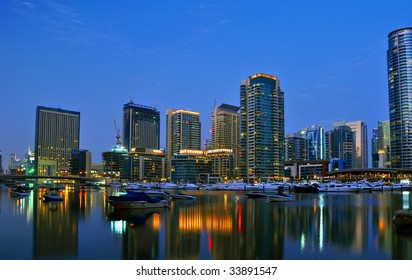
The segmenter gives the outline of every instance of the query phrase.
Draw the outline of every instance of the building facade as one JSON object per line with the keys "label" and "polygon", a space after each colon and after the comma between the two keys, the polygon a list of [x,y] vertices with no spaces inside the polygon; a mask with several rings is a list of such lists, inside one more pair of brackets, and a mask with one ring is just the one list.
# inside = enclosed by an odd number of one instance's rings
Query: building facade
{"label": "building facade", "polygon": [[391,155],[391,164],[392,168],[412,168],[412,78],[412,27],[396,29],[388,34],[387,64],[388,82],[389,104]]}
{"label": "building facade", "polygon": [[367,125],[362,121],[354,121],[350,122],[344,121],[339,122],[335,122],[332,127],[346,126],[350,127],[353,133],[354,141],[354,146],[352,168],[368,168],[368,144]]}
{"label": "building facade", "polygon": [[130,153],[133,149],[140,148],[159,149],[160,143],[160,112],[155,108],[136,104],[131,101],[123,105],[123,144]]}
{"label": "building facade", "polygon": [[71,152],[70,169],[70,174],[73,175],[83,177],[91,177],[91,172],[92,156],[90,151],[86,150],[72,150]]}
{"label": "building facade", "polygon": [[353,156],[354,136],[352,130],[349,126],[342,125],[335,127],[331,131],[327,131],[325,135],[326,151],[326,156],[328,160],[343,160],[343,169],[349,169],[353,168]]}
{"label": "building facade", "polygon": [[113,147],[111,151],[107,151],[102,153],[103,167],[104,173],[104,177],[113,178],[111,179],[119,180],[121,176],[121,170],[123,163],[122,163],[124,159],[127,155],[128,154],[127,150],[124,146],[118,145],[114,147]]}
{"label": "building facade", "polygon": [[201,130],[200,113],[187,110],[179,110],[167,109],[166,116],[166,152],[167,176],[170,177],[170,168],[171,160],[173,156],[180,153],[180,150],[186,149],[195,150],[201,150]]}
{"label": "building facade", "polygon": [[58,108],[51,108],[40,106],[38,106],[36,110],[35,141],[35,174],[42,175],[49,175],[53,176],[58,175],[67,175],[69,169],[72,150],[79,150],[80,128],[80,113],[75,111],[65,110]]}
{"label": "building facade", "polygon": [[321,160],[325,159],[325,132],[323,127],[319,125],[312,125],[299,131],[298,134],[305,138],[306,142],[305,147],[306,145],[305,160]]}
{"label": "building facade", "polygon": [[165,168],[166,166],[164,150],[141,148],[136,148],[133,152],[129,152],[126,156],[123,157],[121,169],[120,174],[120,178],[125,180],[132,181],[161,182],[165,177]]}
{"label": "building facade", "polygon": [[285,157],[285,161],[301,161],[306,159],[306,139],[298,133],[293,133],[288,135],[287,134],[286,140]]}
{"label": "building facade", "polygon": [[379,121],[378,124],[378,146],[379,162],[378,167],[381,168],[391,168],[391,140],[390,125],[390,121],[388,120],[386,121]]}
{"label": "building facade", "polygon": [[211,150],[230,149],[231,153],[234,156],[234,160],[231,166],[234,169],[230,171],[219,171],[215,173],[230,175],[231,177],[235,176],[239,176],[239,159],[238,154],[240,150],[240,116],[239,111],[240,107],[226,104],[222,104],[219,106],[215,106],[214,111],[212,114],[211,145]]}
{"label": "building facade", "polygon": [[240,170],[240,176],[248,182],[274,180],[279,181],[283,180],[284,175],[285,147],[284,116],[284,94],[280,87],[280,82],[275,76],[264,74],[256,74],[243,81],[240,87],[240,162],[239,166]]}
{"label": "building facade", "polygon": [[204,151],[198,150],[182,150],[179,154],[175,154],[171,160],[171,181],[177,183],[205,183],[202,178],[204,178],[212,174],[211,169],[211,163],[208,157]]}
{"label": "building facade", "polygon": [[379,147],[378,149],[379,137],[378,128],[373,128],[372,132],[371,147],[372,166],[372,168],[378,168],[379,164]]}

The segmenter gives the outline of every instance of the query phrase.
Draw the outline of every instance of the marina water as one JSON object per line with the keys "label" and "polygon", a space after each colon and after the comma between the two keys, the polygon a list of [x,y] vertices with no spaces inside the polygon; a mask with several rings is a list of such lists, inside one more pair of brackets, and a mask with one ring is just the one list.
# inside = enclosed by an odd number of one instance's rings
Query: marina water
{"label": "marina water", "polygon": [[392,220],[395,210],[411,208],[411,195],[408,191],[357,193],[294,193],[296,200],[289,202],[267,202],[265,198],[248,198],[243,191],[185,191],[197,198],[193,200],[172,200],[169,209],[136,209],[119,212],[114,210],[107,202],[107,197],[115,192],[112,188],[89,189],[66,186],[61,192],[64,198],[62,202],[46,202],[41,199],[44,189],[33,189],[28,197],[22,198],[12,197],[10,188],[3,187],[0,191],[0,238],[1,242],[0,259],[7,260],[157,260],[237,260],[371,260],[412,259],[412,236],[397,234],[393,227]]}

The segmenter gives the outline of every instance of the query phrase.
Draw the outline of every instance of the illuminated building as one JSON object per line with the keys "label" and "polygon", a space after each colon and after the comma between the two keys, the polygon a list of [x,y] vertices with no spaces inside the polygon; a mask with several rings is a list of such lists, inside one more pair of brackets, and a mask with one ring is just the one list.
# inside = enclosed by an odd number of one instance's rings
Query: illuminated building
{"label": "illuminated building", "polygon": [[170,168],[171,160],[173,156],[180,153],[180,150],[186,149],[199,150],[201,149],[201,130],[200,113],[187,110],[177,110],[167,109],[166,116],[166,149],[167,171],[168,176],[170,176]]}
{"label": "illuminated building", "polygon": [[324,128],[318,125],[312,125],[299,131],[298,133],[300,136],[305,138],[305,160],[321,160],[325,159],[325,135]]}
{"label": "illuminated building", "polygon": [[256,74],[243,81],[240,87],[240,149],[240,176],[247,182],[272,180],[281,181],[284,175],[285,140],[284,131],[284,94],[280,89],[279,81],[276,77],[265,74]]}
{"label": "illuminated building", "polygon": [[391,166],[391,161],[390,157],[391,153],[390,129],[390,122],[388,121],[379,121],[378,124],[378,145],[379,163],[378,167],[381,168],[390,168]]}
{"label": "illuminated building", "polygon": [[113,147],[111,151],[103,152],[102,155],[103,162],[104,176],[112,178],[119,179],[120,177],[122,162],[125,156],[127,156],[127,149],[119,144],[119,145]]}
{"label": "illuminated building", "polygon": [[211,170],[212,173],[216,174],[225,181],[230,180],[236,177],[235,170],[236,172],[236,163],[235,159],[237,154],[231,149],[215,149],[213,150],[206,150],[206,154],[210,160]]}
{"label": "illuminated building", "polygon": [[123,144],[129,152],[137,148],[159,149],[160,143],[160,112],[156,108],[136,104],[131,101],[123,105]]}
{"label": "illuminated building", "polygon": [[221,174],[222,177],[225,177],[231,174],[231,177],[239,175],[238,168],[239,163],[238,154],[240,150],[240,116],[239,111],[240,107],[226,104],[222,104],[219,106],[215,106],[214,111],[212,114],[212,128],[211,132],[212,140],[212,150],[223,149],[231,149],[234,159],[234,165],[230,166],[234,170],[221,170],[215,169],[219,167],[218,161],[216,164],[213,164],[215,171],[212,172]]}
{"label": "illuminated building", "polygon": [[338,127],[344,125],[350,127],[353,133],[354,140],[352,168],[368,168],[368,146],[367,125],[362,121],[354,121],[352,122],[343,121],[339,122],[333,123],[333,127]]}
{"label": "illuminated building", "polygon": [[61,173],[68,171],[71,157],[71,150],[79,150],[80,126],[80,113],[72,111],[45,107],[41,106],[37,106],[36,113],[35,140],[35,172],[39,175],[62,175]]}
{"label": "illuminated building", "polygon": [[120,171],[120,179],[126,179],[132,181],[138,181],[159,182],[165,178],[165,155],[163,150],[153,149],[140,148],[136,148],[133,152],[130,152],[122,156],[122,165]]}
{"label": "illuminated building", "polygon": [[388,34],[387,64],[388,78],[390,129],[391,163],[391,168],[412,168],[412,104],[411,100],[412,90],[412,27],[396,29]]}
{"label": "illuminated building", "polygon": [[286,161],[298,161],[305,160],[306,158],[306,139],[298,133],[292,133],[287,136],[286,139],[285,157]]}
{"label": "illuminated building", "polygon": [[353,165],[353,140],[354,134],[349,126],[341,125],[343,126],[334,127],[334,129],[326,132],[326,156],[328,160],[335,159],[339,159],[343,160],[343,165],[344,169],[351,169]]}
{"label": "illuminated building", "polygon": [[82,177],[90,177],[91,175],[91,154],[92,153],[87,150],[72,150],[71,158],[70,163],[70,171],[71,175],[76,175]]}
{"label": "illuminated building", "polygon": [[177,182],[182,183],[184,182],[197,183],[201,181],[202,175],[207,175],[211,174],[211,167],[209,159],[205,152],[200,150],[182,150],[177,154],[175,154],[171,160],[171,182]]}
{"label": "illuminated building", "polygon": [[371,141],[372,147],[371,151],[372,161],[372,168],[378,168],[379,164],[379,160],[378,145],[379,139],[378,134],[378,130],[377,128],[373,128],[372,133],[372,137]]}

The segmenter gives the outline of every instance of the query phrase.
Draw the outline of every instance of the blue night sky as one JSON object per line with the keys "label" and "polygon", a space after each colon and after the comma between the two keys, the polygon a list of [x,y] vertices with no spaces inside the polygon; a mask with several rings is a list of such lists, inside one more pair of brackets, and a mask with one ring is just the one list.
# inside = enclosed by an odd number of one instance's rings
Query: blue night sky
{"label": "blue night sky", "polygon": [[81,127],[80,148],[91,150],[94,162],[101,162],[101,153],[111,149],[115,144],[114,119],[121,128],[123,105],[131,99],[138,104],[157,107],[161,114],[161,146],[165,148],[165,109],[187,109],[199,112],[202,124],[202,141],[210,137],[211,116],[215,98],[217,106],[223,103],[239,105],[239,88],[242,81],[255,73],[266,73],[279,77],[281,89],[285,92],[285,133],[295,132],[309,125],[318,124],[329,130],[335,121],[366,121],[369,137],[378,121],[388,119],[388,103],[386,61],[387,36],[392,30],[412,25],[412,1],[361,1],[357,0],[335,1],[283,1],[273,0],[237,1],[218,0],[204,1],[125,1],[0,0],[0,94],[1,98],[0,147],[3,157],[3,167],[7,168],[10,153],[15,152],[20,159],[29,148],[34,149],[35,110],[38,105],[81,112]]}

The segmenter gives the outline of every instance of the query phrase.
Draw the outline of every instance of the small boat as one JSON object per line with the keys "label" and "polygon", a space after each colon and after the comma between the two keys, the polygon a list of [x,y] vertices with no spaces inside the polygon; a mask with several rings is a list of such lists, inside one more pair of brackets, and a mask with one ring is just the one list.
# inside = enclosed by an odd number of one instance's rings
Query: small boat
{"label": "small boat", "polygon": [[412,209],[399,209],[401,210],[396,211],[393,217],[393,225],[397,233],[405,234],[409,235],[412,234]]}
{"label": "small boat", "polygon": [[267,194],[266,194],[262,192],[246,192],[245,195],[249,197],[247,198],[260,198],[267,197]]}
{"label": "small boat", "polygon": [[111,195],[108,199],[108,203],[115,207],[116,209],[129,208],[127,209],[138,208],[164,208],[169,206],[169,201],[160,197],[152,197],[144,192],[127,192],[126,194],[118,196]]}
{"label": "small boat", "polygon": [[46,193],[43,195],[44,201],[62,201],[63,199],[63,197],[57,192],[48,192],[50,193]]}
{"label": "small boat", "polygon": [[320,189],[313,185],[309,184],[305,184],[301,185],[297,184],[298,185],[294,185],[293,188],[294,192],[299,193],[319,193],[320,191]]}
{"label": "small boat", "polygon": [[267,198],[267,202],[288,202],[293,201],[296,199],[291,195],[290,195],[282,193],[278,193],[276,194],[270,194],[266,196]]}
{"label": "small boat", "polygon": [[11,192],[12,195],[20,197],[25,197],[29,196],[30,192],[20,187],[13,189]]}

